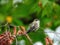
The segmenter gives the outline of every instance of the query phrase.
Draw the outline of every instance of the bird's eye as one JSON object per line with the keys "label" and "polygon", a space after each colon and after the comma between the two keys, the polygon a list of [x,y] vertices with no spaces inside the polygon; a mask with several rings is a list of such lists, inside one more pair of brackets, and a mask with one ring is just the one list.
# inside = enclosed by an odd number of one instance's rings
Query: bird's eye
{"label": "bird's eye", "polygon": [[38,19],[35,19],[35,21],[38,21]]}

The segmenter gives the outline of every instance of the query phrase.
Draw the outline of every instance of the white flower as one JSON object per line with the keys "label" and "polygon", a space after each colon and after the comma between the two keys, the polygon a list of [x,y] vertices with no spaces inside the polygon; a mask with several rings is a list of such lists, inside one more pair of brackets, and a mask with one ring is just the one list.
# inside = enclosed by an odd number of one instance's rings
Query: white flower
{"label": "white flower", "polygon": [[58,43],[59,42],[54,42],[53,45],[57,45]]}
{"label": "white flower", "polygon": [[44,45],[40,42],[37,42],[32,45]]}
{"label": "white flower", "polygon": [[52,39],[54,39],[54,34],[52,30],[48,28],[46,28],[45,30],[44,28],[45,34],[46,34]]}
{"label": "white flower", "polygon": [[46,33],[50,39],[51,38],[53,41],[53,45],[60,45],[60,26],[56,28],[56,31],[52,31],[51,29],[47,28],[43,31],[45,31],[45,35]]}
{"label": "white flower", "polygon": [[13,4],[14,4],[18,2],[23,2],[23,0],[13,0]]}
{"label": "white flower", "polygon": [[58,36],[60,41],[60,26],[58,27],[57,27],[55,32],[57,33],[57,38]]}
{"label": "white flower", "polygon": [[25,45],[25,40],[21,40],[20,42],[19,40],[19,45]]}

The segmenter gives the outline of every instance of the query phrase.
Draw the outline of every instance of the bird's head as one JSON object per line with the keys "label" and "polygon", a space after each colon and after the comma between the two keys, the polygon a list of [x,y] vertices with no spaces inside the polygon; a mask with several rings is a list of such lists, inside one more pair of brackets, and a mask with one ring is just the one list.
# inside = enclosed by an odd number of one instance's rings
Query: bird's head
{"label": "bird's head", "polygon": [[32,22],[39,23],[40,23],[40,20],[38,19],[34,19],[34,21]]}

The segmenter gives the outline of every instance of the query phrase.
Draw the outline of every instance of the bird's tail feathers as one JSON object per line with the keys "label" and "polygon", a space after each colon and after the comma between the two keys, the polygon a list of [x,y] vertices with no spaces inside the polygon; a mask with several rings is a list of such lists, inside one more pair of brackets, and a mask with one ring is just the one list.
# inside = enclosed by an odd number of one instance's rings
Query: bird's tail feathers
{"label": "bird's tail feathers", "polygon": [[27,33],[31,32],[31,30],[28,30]]}

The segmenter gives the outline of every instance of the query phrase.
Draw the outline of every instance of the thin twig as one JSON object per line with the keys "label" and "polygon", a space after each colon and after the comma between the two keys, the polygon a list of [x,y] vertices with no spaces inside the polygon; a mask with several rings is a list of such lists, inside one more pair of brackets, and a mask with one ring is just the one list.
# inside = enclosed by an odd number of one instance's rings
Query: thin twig
{"label": "thin twig", "polygon": [[32,40],[27,33],[26,35],[25,35],[30,42],[32,44],[33,44]]}
{"label": "thin twig", "polygon": [[23,35],[25,35],[31,44],[33,44],[32,39],[28,36],[30,35],[26,34],[26,32],[25,27],[21,26],[20,27],[23,33]]}
{"label": "thin twig", "polygon": [[16,45],[17,45],[17,37],[15,38],[16,40]]}

